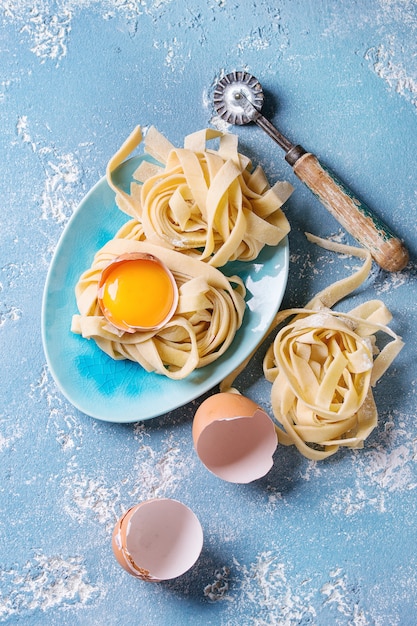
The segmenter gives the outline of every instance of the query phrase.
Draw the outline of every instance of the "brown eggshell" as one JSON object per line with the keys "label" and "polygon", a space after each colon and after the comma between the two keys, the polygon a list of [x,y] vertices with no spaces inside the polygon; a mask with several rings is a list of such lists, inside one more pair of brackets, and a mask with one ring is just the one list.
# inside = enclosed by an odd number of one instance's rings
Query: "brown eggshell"
{"label": "brown eggshell", "polygon": [[194,446],[198,456],[203,463],[212,473],[226,481],[238,483],[247,483],[255,480],[263,476],[271,469],[273,462],[273,456],[278,442],[274,424],[268,415],[254,401],[239,394],[227,393],[217,393],[208,398],[200,405],[194,417],[192,430]]}
{"label": "brown eggshell", "polygon": [[112,548],[118,563],[129,573],[133,576],[148,582],[155,582],[176,578],[190,569],[197,559],[201,551],[203,543],[203,532],[199,521],[193,512],[181,502],[166,498],[155,498],[133,506],[119,519],[115,526],[112,536]]}
{"label": "brown eggshell", "polygon": [[125,514],[119,519],[114,528],[112,536],[112,546],[114,554],[119,564],[129,573],[145,580],[151,580],[150,574],[139,568],[136,565],[127,549],[127,531],[130,519],[136,511],[140,505],[137,505],[127,510]]}

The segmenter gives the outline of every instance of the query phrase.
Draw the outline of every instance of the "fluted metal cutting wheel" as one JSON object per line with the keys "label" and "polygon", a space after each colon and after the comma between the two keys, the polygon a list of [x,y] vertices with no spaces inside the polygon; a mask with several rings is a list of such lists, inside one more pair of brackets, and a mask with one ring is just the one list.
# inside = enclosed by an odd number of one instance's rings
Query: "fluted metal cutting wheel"
{"label": "fluted metal cutting wheel", "polygon": [[[220,117],[228,123],[239,125],[243,125],[252,122],[257,111],[261,111],[264,100],[264,96],[260,82],[252,75],[246,72],[240,71],[236,71],[224,76],[218,83],[213,94],[214,107]],[[247,100],[255,107],[256,112],[252,107],[245,106]]]}

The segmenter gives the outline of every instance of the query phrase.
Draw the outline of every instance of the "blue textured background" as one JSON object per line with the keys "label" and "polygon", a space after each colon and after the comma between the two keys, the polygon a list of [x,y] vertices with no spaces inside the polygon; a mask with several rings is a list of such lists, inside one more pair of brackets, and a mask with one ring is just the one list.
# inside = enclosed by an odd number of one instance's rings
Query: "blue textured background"
{"label": "blue textured background", "polygon": [[[366,0],[345,3],[328,1],[200,0],[59,0],[0,0],[0,225],[0,473],[0,622],[25,624],[94,625],[142,624],[147,626],[313,624],[376,626],[415,625],[417,604],[416,502],[417,464],[415,335],[416,293],[417,4],[411,0]],[[247,486],[226,484],[205,471],[192,449],[191,422],[198,402],[146,423],[114,425],[89,418],[73,408],[59,392],[48,371],[41,343],[40,314],[43,289],[52,254],[66,223],[86,192],[103,176],[107,161],[136,124],[154,125],[178,146],[186,134],[214,123],[211,94],[221,73],[244,68],[255,74],[265,86],[266,112],[286,135],[315,152],[405,239],[412,256],[408,269],[389,275],[375,266],[366,284],[343,306],[346,310],[367,299],[381,297],[394,314],[393,328],[402,335],[407,345],[375,390],[380,423],[361,451],[343,451],[321,464],[305,460],[294,449],[278,448],[273,469],[265,478]],[[110,537],[115,520],[129,506],[152,495],[174,497],[189,505],[199,517],[206,535],[201,558],[190,572],[173,582],[151,585],[132,579],[118,566],[111,552]],[[325,284],[348,274],[356,262],[327,253],[307,243],[303,231],[350,241],[333,219],[293,175],[277,146],[256,127],[233,128],[240,138],[240,149],[264,167],[271,181],[288,179],[297,187],[285,210],[291,223],[289,280],[283,306],[301,306]],[[261,372],[262,351],[240,379],[240,390],[269,407],[269,391]],[[203,591],[218,579],[228,584],[211,601]]]}

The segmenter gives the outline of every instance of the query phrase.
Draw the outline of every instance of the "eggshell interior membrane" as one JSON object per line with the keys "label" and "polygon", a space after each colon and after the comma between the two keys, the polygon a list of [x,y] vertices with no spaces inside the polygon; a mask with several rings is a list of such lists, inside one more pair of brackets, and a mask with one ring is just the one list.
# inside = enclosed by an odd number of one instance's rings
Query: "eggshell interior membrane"
{"label": "eggshell interior membrane", "polygon": [[123,567],[133,575],[151,581],[158,581],[167,580],[178,577],[190,569],[199,557],[203,543],[203,533],[201,525],[195,514],[186,506],[180,502],[170,499],[152,499],[132,507],[122,520],[122,524],[116,524],[115,531],[113,535],[113,548],[116,558]]}
{"label": "eggshell interior membrane", "polygon": [[273,464],[273,455],[276,449],[278,441],[274,425],[269,416],[255,402],[241,395],[228,393],[220,393],[212,396],[201,404],[195,415],[193,423],[193,436],[194,444],[197,454],[204,465],[214,474],[225,481],[237,483],[248,483],[264,476],[271,468]]}

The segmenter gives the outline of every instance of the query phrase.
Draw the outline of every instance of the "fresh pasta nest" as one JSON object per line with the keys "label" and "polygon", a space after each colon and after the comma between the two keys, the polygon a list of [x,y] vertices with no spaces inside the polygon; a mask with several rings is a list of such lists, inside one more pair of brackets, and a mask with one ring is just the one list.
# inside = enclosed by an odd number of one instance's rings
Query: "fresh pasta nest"
{"label": "fresh pasta nest", "polygon": [[[158,247],[146,241],[138,241],[128,237],[127,227],[123,227],[124,237],[117,236],[108,242],[96,255],[91,267],[80,278],[76,287],[76,297],[79,314],[73,316],[71,331],[88,339],[93,339],[101,349],[115,360],[128,359],[137,362],[148,371],[153,371],[173,379],[184,378],[197,368],[207,365],[224,353],[229,346],[242,322],[245,309],[245,288],[239,277],[228,278],[219,270],[197,260],[188,258],[178,252]],[[130,333],[121,331],[107,321],[99,307],[98,298],[98,286],[102,270],[121,254],[140,253],[151,254],[161,259],[172,272],[179,290],[179,301],[174,316],[160,330]]]}
{"label": "fresh pasta nest", "polygon": [[[365,258],[363,266],[353,275],[331,285],[321,292],[302,309],[289,309],[278,313],[273,323],[274,327],[290,319],[279,331],[265,356],[263,366],[266,379],[272,383],[271,403],[274,416],[278,423],[276,428],[279,441],[285,445],[295,445],[303,455],[312,460],[323,459],[336,452],[340,446],[360,448],[377,424],[378,413],[371,389],[390,365],[403,346],[403,342],[387,325],[393,316],[380,300],[371,300],[346,313],[335,312],[331,307],[363,282],[371,269],[371,255],[365,250],[333,243],[308,235],[309,239],[328,249]],[[392,339],[379,351],[376,338],[379,332]],[[237,372],[223,382],[222,391],[229,391]]]}
{"label": "fresh pasta nest", "polygon": [[375,335],[378,331],[387,332],[381,324],[369,322],[367,316],[386,317],[387,311],[380,301],[372,301],[348,315],[327,311],[316,312],[304,310],[298,313],[295,319],[279,332],[264,361],[265,376],[272,384],[271,401],[275,417],[284,429],[279,435],[280,442],[295,444],[306,457],[316,460],[322,459],[337,451],[340,446],[356,448],[363,446],[363,442],[377,425],[377,411],[371,387],[381,375],[380,366],[387,355],[374,357]]}
{"label": "fresh pasta nest", "polygon": [[[181,252],[220,268],[232,260],[254,260],[265,245],[277,245],[291,230],[288,221],[281,208],[293,191],[293,187],[287,182],[278,182],[271,188],[262,169],[259,165],[253,170],[250,160],[238,152],[238,136],[210,129],[205,129],[187,136],[183,148],[176,148],[152,126],[147,133],[145,139],[145,151],[159,163],[142,162],[133,176],[134,180],[128,194],[115,183],[114,173],[116,169],[142,141],[142,132],[138,125],[108,164],[107,181],[115,192],[118,207],[137,221],[144,236],[151,243]],[[218,150],[207,148],[207,141],[218,139]]]}

